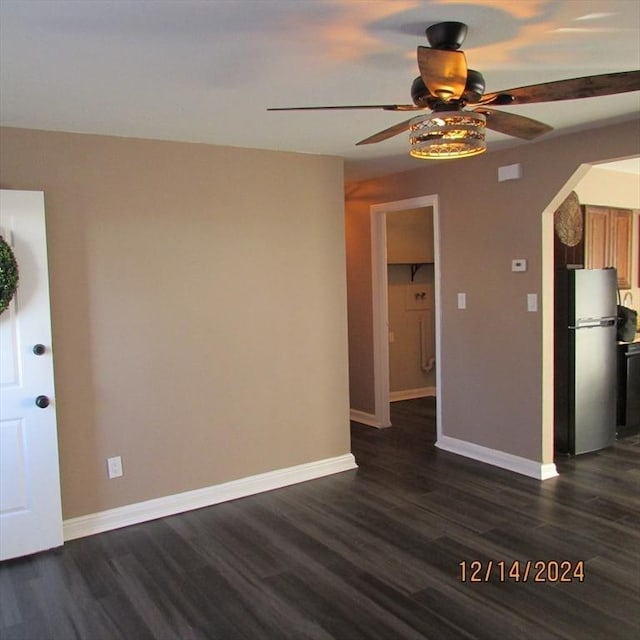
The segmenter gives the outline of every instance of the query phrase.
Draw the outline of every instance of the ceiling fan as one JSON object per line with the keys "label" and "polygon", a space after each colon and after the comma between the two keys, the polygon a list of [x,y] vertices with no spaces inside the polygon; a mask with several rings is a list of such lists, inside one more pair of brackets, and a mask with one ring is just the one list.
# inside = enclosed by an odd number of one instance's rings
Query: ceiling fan
{"label": "ceiling fan", "polygon": [[485,152],[485,128],[527,140],[531,140],[552,130],[551,126],[533,119],[492,108],[498,106],[548,102],[610,95],[640,90],[640,71],[618,72],[549,82],[489,93],[485,93],[485,82],[481,73],[468,68],[463,51],[459,50],[467,34],[467,24],[452,21],[433,24],[426,29],[427,40],[431,46],[418,46],[417,59],[420,75],[412,83],[411,90],[412,104],[391,104],[291,107],[271,108],[267,111],[377,109],[402,112],[425,111],[430,113],[401,122],[359,141],[357,145],[377,143],[409,130],[410,134],[411,155],[422,158],[457,158]]}

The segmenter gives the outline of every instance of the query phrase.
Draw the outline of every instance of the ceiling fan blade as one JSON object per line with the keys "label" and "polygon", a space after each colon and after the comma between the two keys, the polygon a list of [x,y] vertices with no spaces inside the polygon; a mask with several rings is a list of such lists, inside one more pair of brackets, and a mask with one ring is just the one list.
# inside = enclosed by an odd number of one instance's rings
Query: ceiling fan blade
{"label": "ceiling fan blade", "polygon": [[487,128],[502,133],[527,140],[531,140],[552,130],[553,127],[541,122],[520,115],[492,109],[481,107],[472,110],[486,115],[486,124]]}
{"label": "ceiling fan blade", "polygon": [[360,145],[376,143],[388,139],[405,131],[409,130],[411,121],[414,119],[412,117],[411,119],[404,121],[377,133],[356,143],[357,146]]}
{"label": "ceiling fan blade", "polygon": [[447,102],[453,99],[459,99],[464,92],[467,76],[467,68],[466,59],[462,51],[456,51],[436,49],[423,46],[419,46],[417,50],[418,65],[423,82],[433,96]]}
{"label": "ceiling fan blade", "polygon": [[485,104],[493,102],[497,104],[520,104],[546,102],[575,99],[610,95],[640,90],[640,71],[634,71],[620,72],[555,81],[505,90],[484,95],[480,103]]}
{"label": "ceiling fan blade", "polygon": [[278,111],[323,110],[351,110],[370,109],[392,111],[410,111],[421,110],[422,108],[414,105],[402,104],[380,104],[378,105],[348,105],[326,106],[285,107],[275,108],[267,108],[267,111]]}

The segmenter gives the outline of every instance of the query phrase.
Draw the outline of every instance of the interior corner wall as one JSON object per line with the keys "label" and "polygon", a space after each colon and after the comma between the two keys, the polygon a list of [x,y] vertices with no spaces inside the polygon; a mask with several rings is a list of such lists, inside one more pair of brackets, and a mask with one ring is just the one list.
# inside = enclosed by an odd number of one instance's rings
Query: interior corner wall
{"label": "interior corner wall", "polygon": [[[542,282],[542,213],[582,164],[637,155],[640,136],[640,119],[574,134],[559,136],[463,160],[425,164],[415,170],[401,174],[346,185],[347,251],[350,353],[368,363],[372,353],[371,322],[370,206],[435,193],[439,199],[441,299],[441,344],[439,401],[441,410],[443,435],[535,461],[552,462],[543,451]],[[372,412],[374,391],[372,370],[365,370],[360,363],[351,370],[351,408]],[[498,183],[498,167],[521,163],[522,178]],[[527,258],[527,271],[521,274],[510,271],[513,258]],[[539,312],[527,312],[528,293],[538,294]],[[467,309],[459,310],[456,304],[459,291],[467,294]]]}
{"label": "interior corner wall", "polygon": [[[581,204],[629,209],[633,211],[632,225],[631,274],[631,287],[628,291],[631,297],[626,300],[625,305],[640,311],[640,178],[637,174],[613,171],[596,166],[591,168],[574,188]],[[640,143],[636,152],[640,155]],[[627,291],[622,293],[623,297]]]}
{"label": "interior corner wall", "polygon": [[[640,180],[636,174],[613,171],[596,166],[593,166],[573,189],[578,196],[581,205],[595,205],[640,210]],[[640,143],[638,143],[637,154],[640,155]]]}
{"label": "interior corner wall", "polygon": [[[0,131],[0,172],[2,189],[44,190],[46,213],[64,519],[72,518],[341,455],[350,452],[344,223],[343,166],[339,158],[181,143],[5,128]],[[107,480],[106,458],[122,455],[124,476]]]}

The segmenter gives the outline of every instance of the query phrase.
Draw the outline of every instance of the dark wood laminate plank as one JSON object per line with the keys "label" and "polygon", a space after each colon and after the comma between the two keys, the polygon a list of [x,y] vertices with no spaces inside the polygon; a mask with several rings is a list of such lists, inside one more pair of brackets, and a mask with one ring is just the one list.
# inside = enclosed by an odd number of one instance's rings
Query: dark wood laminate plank
{"label": "dark wood laminate plank", "polygon": [[[287,573],[269,579],[270,587],[294,606],[300,607],[309,618],[316,620],[334,638],[349,638],[349,640],[387,640],[391,638],[399,640],[423,640],[427,638],[438,638],[433,627],[434,617],[430,620],[425,614],[420,617],[422,629],[418,628],[404,617],[386,606],[382,606],[372,597],[337,577],[320,581],[315,580],[318,574],[301,571],[300,575]],[[449,627],[449,637],[461,637],[452,635],[456,627]]]}
{"label": "dark wood laminate plank", "polygon": [[[435,401],[429,398],[392,404],[393,429],[379,430],[352,424],[352,442],[359,469],[243,499],[68,543],[64,548],[0,565],[0,637],[4,640],[118,640],[122,639],[229,640],[430,640],[601,638],[625,640],[640,637],[640,437],[631,437],[600,453],[557,460],[561,476],[543,483],[435,449]],[[533,560],[585,560],[585,581],[562,584],[500,581],[495,578],[479,583],[461,582],[459,562]]]}
{"label": "dark wood laminate plank", "polygon": [[512,611],[503,605],[490,602],[483,598],[477,598],[474,592],[486,585],[473,585],[473,589],[460,590],[452,587],[426,590],[417,594],[414,599],[434,615],[446,620],[452,620],[468,635],[479,640],[494,640],[498,638],[525,640],[554,640],[565,637],[546,627],[536,620],[532,621],[521,616],[519,611]]}

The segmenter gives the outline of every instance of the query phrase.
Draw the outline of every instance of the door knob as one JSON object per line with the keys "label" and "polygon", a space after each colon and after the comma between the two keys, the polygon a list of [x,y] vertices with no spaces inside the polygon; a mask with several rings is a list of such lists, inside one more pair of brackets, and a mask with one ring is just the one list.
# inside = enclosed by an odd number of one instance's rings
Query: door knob
{"label": "door knob", "polygon": [[50,402],[49,398],[47,396],[43,395],[39,395],[35,400],[35,404],[40,408],[45,408],[49,406]]}
{"label": "door knob", "polygon": [[46,348],[45,345],[41,344],[35,344],[32,349],[34,354],[39,356],[44,354],[46,352]]}

